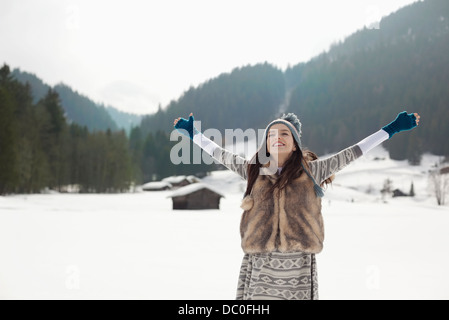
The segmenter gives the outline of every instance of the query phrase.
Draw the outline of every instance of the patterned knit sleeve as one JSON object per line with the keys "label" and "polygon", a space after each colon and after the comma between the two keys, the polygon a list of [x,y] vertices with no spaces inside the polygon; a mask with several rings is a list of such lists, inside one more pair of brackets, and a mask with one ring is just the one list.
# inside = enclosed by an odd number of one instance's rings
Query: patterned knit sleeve
{"label": "patterned knit sleeve", "polygon": [[310,162],[309,163],[311,174],[314,178],[320,184],[324,182],[328,178],[339,171],[358,158],[363,155],[361,148],[357,145],[354,145],[339,152],[329,157],[322,159],[315,160]]}
{"label": "patterned knit sleeve", "polygon": [[248,161],[242,157],[231,152],[223,148],[219,147],[214,150],[213,158],[217,160],[227,168],[232,171],[236,173],[245,180],[247,180],[247,171]]}
{"label": "patterned knit sleeve", "polygon": [[230,170],[236,173],[245,180],[247,179],[247,171],[248,161],[242,157],[231,152],[221,147],[206,137],[201,133],[194,135],[193,141],[216,160]]}
{"label": "patterned knit sleeve", "polygon": [[324,159],[315,160],[309,163],[311,174],[319,184],[323,183],[328,178],[342,169],[355,160],[368,152],[389,138],[388,133],[381,129],[357,143],[357,144],[341,151],[334,155]]}
{"label": "patterned knit sleeve", "polygon": [[389,138],[388,133],[381,129],[351,147],[345,149],[330,157],[324,159],[320,159],[309,162],[310,170],[312,175],[319,184],[323,183],[328,178],[342,169],[355,160],[368,152]]}

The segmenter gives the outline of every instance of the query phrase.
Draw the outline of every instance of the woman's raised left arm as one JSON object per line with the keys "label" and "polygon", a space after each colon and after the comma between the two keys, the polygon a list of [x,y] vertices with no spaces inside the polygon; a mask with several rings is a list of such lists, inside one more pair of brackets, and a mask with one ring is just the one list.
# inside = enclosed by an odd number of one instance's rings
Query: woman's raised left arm
{"label": "woman's raised left arm", "polygon": [[395,120],[378,131],[362,140],[356,144],[337,153],[327,158],[315,160],[309,163],[311,174],[320,184],[333,175],[361,156],[365,154],[375,147],[379,145],[386,140],[390,139],[394,134],[402,131],[411,130],[419,124],[420,118],[419,114],[415,113],[408,114],[405,110],[404,112],[399,113]]}

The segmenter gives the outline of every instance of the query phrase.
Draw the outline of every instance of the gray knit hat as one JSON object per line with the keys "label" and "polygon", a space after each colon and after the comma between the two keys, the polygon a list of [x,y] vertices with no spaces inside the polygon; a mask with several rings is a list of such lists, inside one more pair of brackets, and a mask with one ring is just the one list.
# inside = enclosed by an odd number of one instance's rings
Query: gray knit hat
{"label": "gray knit hat", "polygon": [[270,128],[274,125],[277,124],[283,124],[287,126],[290,130],[300,149],[301,147],[302,149],[301,136],[301,129],[302,125],[299,119],[296,115],[292,113],[288,113],[287,115],[285,114],[278,119],[275,120],[270,123],[265,130],[264,139],[266,139],[268,133]]}
{"label": "gray knit hat", "polygon": [[[269,130],[273,125],[278,124],[283,124],[287,126],[290,130],[294,138],[297,143],[299,148],[302,149],[301,136],[302,132],[301,129],[302,125],[298,117],[293,113],[289,113],[287,114],[283,114],[280,118],[273,121],[266,127],[263,138],[261,148],[265,147],[266,151],[266,141]],[[315,192],[318,197],[323,197],[324,195],[323,189],[320,187],[312,176],[307,170],[301,162],[301,165],[306,173],[312,180],[314,184],[314,188]]]}

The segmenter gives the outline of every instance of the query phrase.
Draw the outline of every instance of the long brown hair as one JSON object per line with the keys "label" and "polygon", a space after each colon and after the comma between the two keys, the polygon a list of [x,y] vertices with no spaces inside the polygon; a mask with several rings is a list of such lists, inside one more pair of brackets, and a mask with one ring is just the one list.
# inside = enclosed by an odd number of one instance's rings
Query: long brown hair
{"label": "long brown hair", "polygon": [[[311,172],[307,162],[318,159],[317,155],[313,152],[309,150],[302,151],[299,147],[296,141],[294,142],[296,149],[289,158],[288,158],[283,167],[279,177],[275,183],[267,192],[266,197],[273,193],[276,189],[279,191],[283,189],[292,181],[301,176],[304,172],[303,165],[309,172]],[[263,155],[266,160],[269,155],[265,142],[260,149],[256,153],[251,161],[249,162],[247,170],[247,187],[244,196],[251,194],[252,189],[260,173],[260,169],[267,165],[260,162]],[[324,181],[321,186],[329,184],[334,180],[335,176],[333,175]],[[261,156],[260,152],[266,152]]]}

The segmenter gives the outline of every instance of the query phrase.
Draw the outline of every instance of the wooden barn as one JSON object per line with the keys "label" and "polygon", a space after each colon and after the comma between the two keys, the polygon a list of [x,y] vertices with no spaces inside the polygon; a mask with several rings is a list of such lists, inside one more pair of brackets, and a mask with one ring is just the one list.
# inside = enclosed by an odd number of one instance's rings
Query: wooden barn
{"label": "wooden barn", "polygon": [[440,173],[443,174],[449,174],[449,166],[445,167],[444,167],[440,169]]}
{"label": "wooden barn", "polygon": [[404,197],[409,196],[409,195],[403,192],[399,189],[395,189],[394,191],[393,189],[393,197]]}
{"label": "wooden barn", "polygon": [[195,183],[190,185],[183,187],[173,192],[168,198],[172,198],[173,204],[173,210],[192,210],[215,209],[219,209],[220,199],[225,196],[204,183]]}

